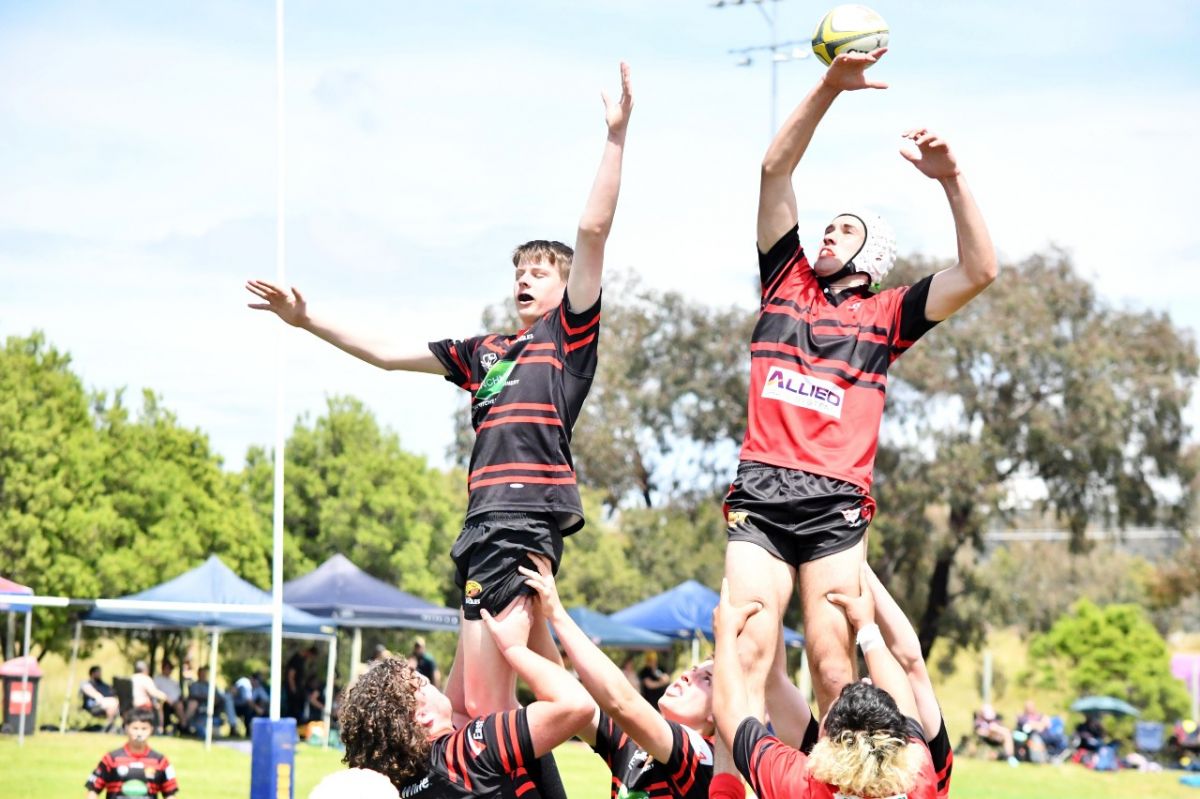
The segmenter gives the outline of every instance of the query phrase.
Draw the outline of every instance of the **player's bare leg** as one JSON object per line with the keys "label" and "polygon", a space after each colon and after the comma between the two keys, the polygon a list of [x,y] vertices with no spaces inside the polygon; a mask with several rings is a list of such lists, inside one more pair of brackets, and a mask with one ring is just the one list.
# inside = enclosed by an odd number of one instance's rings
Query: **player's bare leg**
{"label": "player's bare leg", "polygon": [[[472,718],[466,713],[466,705],[463,674],[465,665],[463,635],[459,634],[456,644],[456,652],[447,679],[445,693],[451,704],[453,711],[452,721],[457,729],[463,726]],[[461,609],[459,614],[460,624],[460,631],[465,629],[466,621]]]}
{"label": "player's bare leg", "polygon": [[467,718],[474,718],[519,707],[515,693],[516,678],[514,673],[482,621],[463,619],[460,637],[464,666],[462,671],[464,702]]}
{"label": "player's bare leg", "polygon": [[801,564],[799,572],[799,590],[803,609],[805,644],[813,677],[816,700],[822,716],[839,695],[844,686],[855,679],[852,631],[844,613],[825,598],[831,592],[855,596],[859,595],[860,571],[864,556],[864,542],[834,554]]}
{"label": "player's bare leg", "polygon": [[[796,577],[795,570],[756,544],[744,541],[731,541],[727,544],[725,571],[730,587],[731,601],[738,606],[754,602],[760,603],[763,609],[751,617],[738,641],[739,658],[749,689],[754,715],[764,719],[765,706],[762,699],[770,672],[776,668],[776,656],[781,640],[781,619],[791,597]],[[780,669],[786,680],[786,669],[780,665]]]}

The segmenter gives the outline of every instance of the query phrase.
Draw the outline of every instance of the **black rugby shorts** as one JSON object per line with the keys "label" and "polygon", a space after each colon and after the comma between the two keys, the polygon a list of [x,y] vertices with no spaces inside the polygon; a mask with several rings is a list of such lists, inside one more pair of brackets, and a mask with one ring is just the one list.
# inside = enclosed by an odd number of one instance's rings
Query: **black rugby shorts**
{"label": "black rugby shorts", "polygon": [[493,616],[498,614],[522,594],[532,594],[534,590],[524,585],[526,577],[517,571],[518,565],[537,570],[529,553],[544,555],[551,561],[552,570],[557,573],[563,550],[563,540],[553,513],[492,512],[477,515],[467,520],[451,551],[456,570],[455,583],[462,591],[462,607],[466,620],[481,620],[480,610],[486,608]]}
{"label": "black rugby shorts", "polygon": [[749,461],[739,463],[737,475],[725,502],[728,540],[754,543],[793,567],[850,549],[861,541],[874,514],[875,501],[859,487],[836,478]]}

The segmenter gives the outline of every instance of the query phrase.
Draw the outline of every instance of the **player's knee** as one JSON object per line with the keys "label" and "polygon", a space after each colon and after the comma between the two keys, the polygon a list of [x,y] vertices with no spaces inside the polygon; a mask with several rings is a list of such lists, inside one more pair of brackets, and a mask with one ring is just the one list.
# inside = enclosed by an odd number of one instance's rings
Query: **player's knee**
{"label": "player's knee", "polygon": [[844,686],[853,680],[853,666],[850,660],[840,653],[833,653],[825,656],[814,662],[812,666],[813,678],[828,694],[838,695]]}

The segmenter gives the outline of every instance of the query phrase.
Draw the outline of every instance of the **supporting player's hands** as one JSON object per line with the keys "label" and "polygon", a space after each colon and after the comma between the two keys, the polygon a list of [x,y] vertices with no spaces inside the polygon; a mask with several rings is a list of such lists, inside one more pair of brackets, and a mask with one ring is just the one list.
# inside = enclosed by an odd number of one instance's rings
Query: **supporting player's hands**
{"label": "supporting player's hands", "polygon": [[541,615],[551,622],[561,614],[565,612],[558,594],[552,568],[549,559],[541,555],[530,553],[529,557],[536,566],[536,571],[525,566],[519,566],[518,571],[527,578],[524,584],[536,592],[536,596]]}
{"label": "supporting player's hands", "polygon": [[842,609],[855,630],[860,630],[864,627],[875,623],[875,608],[874,595],[869,581],[870,577],[870,568],[864,561],[860,569],[859,578],[859,595],[855,596],[839,593],[830,593],[826,595],[827,600]]}
{"label": "supporting player's hands", "polygon": [[866,79],[865,70],[879,61],[886,52],[888,48],[879,48],[869,53],[847,52],[837,55],[830,64],[823,78],[823,82],[827,87],[840,91],[850,91],[862,89],[885,89],[889,86],[883,82]]}
{"label": "supporting player's hands", "polygon": [[293,287],[290,295],[284,289],[266,281],[258,280],[248,280],[245,288],[263,301],[258,303],[249,303],[248,308],[271,311],[288,324],[294,326],[301,326],[308,320],[306,302],[297,288]]}
{"label": "supporting player's hands", "polygon": [[601,91],[601,97],[605,107],[606,123],[610,134],[623,136],[625,132],[633,106],[633,101],[630,78],[630,69],[628,63],[620,62],[621,94],[618,101],[614,103],[606,92]]}
{"label": "supporting player's hands", "polygon": [[919,170],[928,177],[939,180],[953,178],[960,174],[956,159],[948,145],[943,139],[923,128],[914,128],[903,133],[902,138],[914,142],[919,150],[916,154],[906,148],[901,148],[900,153]]}
{"label": "supporting player's hands", "polygon": [[735,640],[744,628],[749,618],[764,608],[761,603],[754,601],[741,606],[735,606],[730,599],[730,592],[727,578],[723,579],[721,589],[720,600],[713,613],[714,638],[719,641]]}
{"label": "supporting player's hands", "polygon": [[481,609],[481,615],[489,632],[502,652],[515,647],[527,647],[533,620],[530,597],[522,596],[509,605],[499,616],[493,616],[485,609]]}

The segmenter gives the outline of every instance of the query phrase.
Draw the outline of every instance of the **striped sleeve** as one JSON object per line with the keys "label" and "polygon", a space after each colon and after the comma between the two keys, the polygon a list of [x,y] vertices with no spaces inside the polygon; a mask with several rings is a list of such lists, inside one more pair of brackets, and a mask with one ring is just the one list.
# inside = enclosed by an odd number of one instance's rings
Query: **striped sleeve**
{"label": "striped sleeve", "polygon": [[735,737],[733,751],[735,765],[759,799],[773,799],[785,797],[792,799],[804,799],[810,795],[808,778],[805,767],[806,757],[799,751],[782,743],[756,718],[747,717],[738,727]]}
{"label": "striped sleeve", "polygon": [[462,340],[448,339],[430,342],[427,346],[446,371],[446,380],[468,391],[473,391],[479,387],[473,384],[473,373],[472,366],[477,349],[486,337],[480,336]]}
{"label": "striped sleeve", "polygon": [[897,293],[898,299],[893,310],[890,360],[893,362],[926,333],[933,329],[938,323],[927,319],[925,313],[927,298],[933,275],[929,275],[912,285],[904,288],[890,290]]}
{"label": "striped sleeve", "polygon": [[631,742],[627,735],[616,724],[613,719],[601,710],[599,714],[595,739],[592,749],[603,758],[611,770],[621,753]]}
{"label": "striped sleeve", "polygon": [[762,297],[763,303],[775,293],[792,266],[799,265],[807,268],[807,264],[798,234],[798,225],[790,230],[765,253],[759,251],[758,255]]}
{"label": "striped sleeve", "polygon": [[675,722],[668,721],[673,737],[672,750],[666,765],[669,778],[679,796],[700,795],[707,795],[712,776],[713,756],[710,745],[702,736]]}
{"label": "striped sleeve", "polygon": [[85,784],[85,789],[99,794],[111,783],[116,781],[117,777],[111,753],[106,753],[91,774]]}
{"label": "striped sleeve", "polygon": [[165,797],[173,796],[179,791],[178,786],[175,776],[175,771],[172,765],[164,755],[159,758],[158,767],[155,777],[160,793]]}
{"label": "striped sleeve", "polygon": [[559,332],[559,344],[564,365],[571,373],[584,378],[592,378],[597,368],[602,296],[598,298],[590,308],[578,313],[571,311],[568,297],[564,291],[563,300],[553,317]]}
{"label": "striped sleeve", "polygon": [[[452,739],[447,752],[453,751],[463,762],[462,770],[468,776],[474,776],[476,780],[490,775],[515,775],[525,772],[536,759],[525,710],[519,709],[477,718],[453,736],[462,740],[461,745]],[[470,783],[464,783],[464,789],[471,790]]]}

